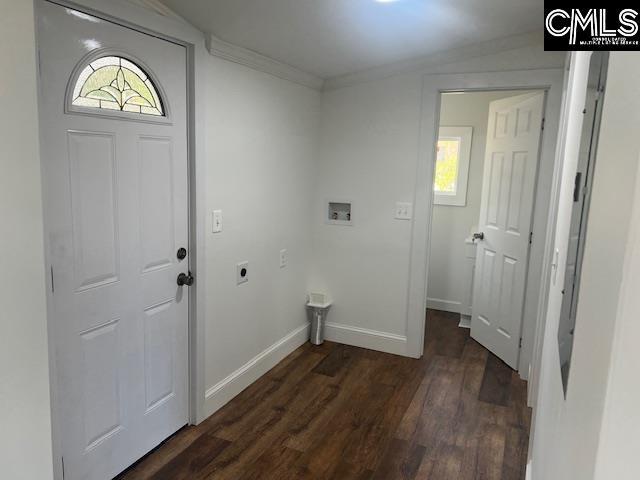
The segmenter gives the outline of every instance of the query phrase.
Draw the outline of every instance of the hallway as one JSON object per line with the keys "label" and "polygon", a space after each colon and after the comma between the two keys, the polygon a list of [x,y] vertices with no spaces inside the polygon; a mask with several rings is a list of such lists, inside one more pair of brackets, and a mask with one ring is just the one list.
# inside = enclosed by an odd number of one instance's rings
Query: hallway
{"label": "hallway", "polygon": [[493,479],[500,480],[523,479],[527,452],[530,411],[526,406],[526,382],[468,336],[468,330],[458,328],[456,315],[433,310],[428,312],[427,335],[424,358],[417,360],[327,342],[318,348],[306,343],[199,427],[186,427],[121,476],[121,480],[148,479],[227,479],[231,480],[264,479],[425,479],[440,480]]}

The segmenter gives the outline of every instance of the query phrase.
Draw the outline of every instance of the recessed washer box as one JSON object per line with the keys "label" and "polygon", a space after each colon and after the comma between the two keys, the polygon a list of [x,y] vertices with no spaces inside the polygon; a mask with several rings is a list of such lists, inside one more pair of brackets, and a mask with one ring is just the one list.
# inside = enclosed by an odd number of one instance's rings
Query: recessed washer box
{"label": "recessed washer box", "polygon": [[243,262],[241,262],[237,264],[237,284],[239,285],[248,282],[249,278],[249,265],[247,261]]}
{"label": "recessed washer box", "polygon": [[352,210],[353,202],[346,200],[329,200],[326,202],[325,217],[325,223],[333,225],[340,225],[349,226],[353,225],[353,212]]}

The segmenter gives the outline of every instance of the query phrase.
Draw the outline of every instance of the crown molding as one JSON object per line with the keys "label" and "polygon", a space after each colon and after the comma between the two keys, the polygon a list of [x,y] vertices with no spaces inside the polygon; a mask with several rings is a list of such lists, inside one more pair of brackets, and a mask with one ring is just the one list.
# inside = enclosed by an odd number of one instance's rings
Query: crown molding
{"label": "crown molding", "polygon": [[187,23],[185,19],[179,15],[174,11],[162,3],[158,0],[128,0],[129,3],[133,4],[145,9],[150,10],[156,13],[165,17],[171,18],[182,22]]}
{"label": "crown molding", "polygon": [[323,90],[333,90],[361,83],[377,80],[398,74],[429,69],[431,67],[471,59],[529,46],[543,44],[543,33],[535,31],[478,43],[454,49],[447,50],[429,55],[383,65],[352,73],[325,79]]}
{"label": "crown molding", "polygon": [[207,49],[211,55],[249,67],[298,84],[317,90],[322,90],[324,79],[296,68],[251,50],[230,43],[220,39],[213,35],[207,35]]}

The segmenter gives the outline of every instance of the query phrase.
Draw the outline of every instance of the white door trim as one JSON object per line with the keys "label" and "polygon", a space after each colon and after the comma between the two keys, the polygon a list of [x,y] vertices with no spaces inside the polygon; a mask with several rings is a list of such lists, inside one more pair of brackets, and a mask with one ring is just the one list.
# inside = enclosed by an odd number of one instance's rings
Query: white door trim
{"label": "white door trim", "polygon": [[[195,288],[191,289],[189,315],[189,423],[196,424],[205,419],[204,333],[206,314],[206,276],[205,242],[206,228],[206,194],[205,113],[202,100],[205,96],[205,62],[208,55],[202,33],[188,24],[150,11],[125,0],[113,0],[106,2],[99,0],[42,0],[85,12],[123,26],[185,46],[187,53],[187,104],[188,117],[187,134],[189,174],[189,229],[190,268],[196,277]],[[55,385],[56,373],[55,357],[51,335],[49,335],[49,352],[54,474],[55,479],[62,479],[61,447],[59,443],[59,432]],[[52,304],[52,280],[50,275],[46,275],[47,287],[47,321],[49,326],[54,319]],[[48,221],[45,214],[44,226],[45,256],[47,273],[52,262],[49,256]],[[37,18],[39,9],[37,1],[35,12]]]}
{"label": "white door trim", "polygon": [[[425,327],[425,311],[427,302],[428,263],[433,203],[433,170],[439,120],[440,102],[440,93],[448,91],[525,90],[547,90],[545,129],[543,133],[541,156],[549,164],[553,164],[549,171],[543,173],[542,159],[539,169],[540,174],[539,188],[551,189],[552,179],[557,177],[558,164],[555,159],[556,138],[559,122],[559,105],[561,100],[563,77],[563,69],[541,69],[517,71],[457,74],[427,74],[423,78],[421,121],[419,157],[417,164],[415,197],[414,201],[415,209],[412,232],[412,243],[410,255],[409,289],[407,311],[407,353],[416,358],[422,356]],[[537,262],[541,266],[549,262],[543,241],[548,242],[546,232],[549,215],[536,204],[535,217],[539,228],[534,233],[535,240],[531,250],[531,265]],[[539,297],[542,274],[539,269],[530,268],[528,274],[527,298]],[[539,302],[535,301],[530,312],[525,312],[525,318],[537,322]],[[529,369],[521,366],[532,361],[530,353],[520,363],[522,376],[526,377]],[[532,352],[535,335],[531,335],[523,341],[530,342],[527,351]],[[538,365],[531,365],[531,370],[537,369]]]}

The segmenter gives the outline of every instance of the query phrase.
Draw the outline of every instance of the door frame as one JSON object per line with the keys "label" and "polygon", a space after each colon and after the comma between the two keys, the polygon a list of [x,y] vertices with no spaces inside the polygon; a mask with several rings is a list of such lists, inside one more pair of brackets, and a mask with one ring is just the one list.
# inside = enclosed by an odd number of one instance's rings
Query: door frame
{"label": "door frame", "polygon": [[[534,345],[545,303],[545,293],[541,288],[548,269],[542,267],[550,263],[550,253],[546,247],[550,241],[548,234],[553,206],[550,200],[552,187],[559,176],[560,164],[555,157],[557,134],[559,122],[564,69],[546,69],[477,73],[445,74],[427,74],[423,75],[419,155],[417,164],[410,258],[409,286],[407,310],[407,351],[410,356],[419,357],[423,354],[425,331],[425,313],[427,306],[427,291],[433,207],[433,179],[440,110],[441,93],[456,91],[541,90],[546,91],[545,108],[545,124],[541,139],[532,230],[534,234],[534,241],[529,251],[530,265],[537,267],[528,269],[525,297],[525,311],[522,320],[535,324],[523,341],[523,347],[519,364],[521,376],[526,379],[537,372],[539,365],[532,364]],[[538,193],[544,191],[548,205],[538,204]],[[531,302],[537,296],[537,301]]]}
{"label": "door frame", "polygon": [[[205,382],[204,369],[205,363],[204,336],[206,313],[206,266],[205,251],[206,229],[206,174],[207,168],[205,150],[205,114],[204,103],[195,100],[205,98],[205,63],[208,53],[205,47],[204,34],[172,14],[164,15],[123,0],[113,0],[106,2],[99,0],[35,0],[36,48],[39,44],[37,23],[40,13],[41,2],[47,2],[74,9],[139,32],[183,46],[186,50],[187,110],[187,137],[189,212],[189,268],[196,277],[195,287],[190,292],[188,323],[188,359],[189,377],[188,386],[189,424],[198,424],[206,418],[204,407],[205,393]],[[51,265],[49,235],[49,217],[46,202],[46,190],[43,182],[44,237],[46,272],[47,314],[52,426],[52,438],[54,479],[63,478],[62,450],[59,424],[60,420],[56,378],[57,372],[52,334],[55,323],[55,315],[53,311]],[[38,94],[40,102],[42,89],[41,78],[38,70]],[[158,12],[162,12],[163,6],[158,5]],[[40,126],[43,120],[40,113]]]}

